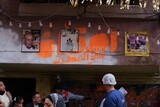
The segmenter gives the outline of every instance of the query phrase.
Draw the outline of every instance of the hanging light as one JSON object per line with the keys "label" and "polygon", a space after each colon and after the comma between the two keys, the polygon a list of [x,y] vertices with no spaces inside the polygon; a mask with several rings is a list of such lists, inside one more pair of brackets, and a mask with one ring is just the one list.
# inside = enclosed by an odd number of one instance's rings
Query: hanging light
{"label": "hanging light", "polygon": [[98,29],[100,32],[101,28],[101,25],[98,25]]}
{"label": "hanging light", "polygon": [[41,21],[39,21],[39,26],[42,27],[43,25]]}
{"label": "hanging light", "polygon": [[53,26],[52,22],[49,23],[49,28],[52,28]]}
{"label": "hanging light", "polygon": [[72,25],[71,20],[68,21],[68,22],[69,27],[70,26]]}
{"label": "hanging light", "polygon": [[82,0],[81,4],[82,3],[83,4],[85,0]]}
{"label": "hanging light", "polygon": [[89,21],[88,26],[89,29],[91,27],[91,23]]}
{"label": "hanging light", "polygon": [[112,0],[106,0],[106,4],[109,5],[110,5]]}
{"label": "hanging light", "polygon": [[139,41],[139,36],[138,37],[137,35],[136,40]]}
{"label": "hanging light", "polygon": [[147,36],[146,39],[147,43],[149,40]]}
{"label": "hanging light", "polygon": [[28,27],[31,27],[32,25],[30,21],[28,24]]}
{"label": "hanging light", "polygon": [[99,4],[102,5],[102,0],[99,0]]}
{"label": "hanging light", "polygon": [[156,43],[158,44],[156,45],[160,45],[160,40],[158,38]]}
{"label": "hanging light", "polygon": [[120,32],[121,31],[117,30],[117,36],[120,36]]}
{"label": "hanging light", "polygon": [[111,31],[110,28],[108,28],[107,33],[108,34],[110,34]]}
{"label": "hanging light", "polygon": [[19,28],[22,28],[22,23],[19,23]]}
{"label": "hanging light", "polygon": [[9,22],[9,26],[11,26],[12,28],[13,25],[11,21]]}

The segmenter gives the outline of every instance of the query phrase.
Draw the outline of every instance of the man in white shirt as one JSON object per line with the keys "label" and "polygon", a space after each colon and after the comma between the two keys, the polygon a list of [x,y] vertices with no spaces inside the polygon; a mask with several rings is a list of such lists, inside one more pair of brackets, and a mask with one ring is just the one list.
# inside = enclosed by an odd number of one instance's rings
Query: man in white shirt
{"label": "man in white shirt", "polygon": [[[4,83],[1,81],[0,82],[0,105],[5,105],[4,106],[5,107],[9,107],[11,105],[12,101],[12,97],[10,93],[6,91]],[[3,107],[3,106],[2,106],[2,107]]]}

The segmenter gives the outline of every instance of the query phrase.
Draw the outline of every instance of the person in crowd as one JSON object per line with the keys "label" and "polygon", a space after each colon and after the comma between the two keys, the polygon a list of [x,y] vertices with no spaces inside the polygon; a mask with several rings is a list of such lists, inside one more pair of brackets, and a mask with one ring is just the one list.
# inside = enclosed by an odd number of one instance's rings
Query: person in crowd
{"label": "person in crowd", "polygon": [[116,79],[114,75],[110,73],[108,73],[104,75],[102,79],[103,84],[104,88],[106,91],[107,92],[105,97],[102,101],[100,107],[126,107],[126,101],[123,94],[119,91],[117,89],[116,90],[114,86],[117,84]]}
{"label": "person in crowd", "polygon": [[33,32],[26,31],[23,37],[22,46],[22,51],[36,51],[38,48],[38,43],[35,42],[35,38],[33,34],[31,33]]}
{"label": "person in crowd", "polygon": [[10,92],[5,90],[7,89],[6,88],[3,82],[1,80],[0,83],[0,106],[2,106],[3,107],[3,106],[7,107],[11,106],[12,102],[12,96]]}
{"label": "person in crowd", "polygon": [[66,107],[69,107],[69,100],[77,100],[82,101],[85,97],[81,95],[75,94],[71,93],[73,92],[68,91],[68,89],[63,89],[61,85],[57,84],[53,87],[53,89],[54,91],[62,96],[64,100],[65,104]]}
{"label": "person in crowd", "polygon": [[53,105],[55,105],[50,95],[48,96],[44,99],[44,107],[56,107]]}
{"label": "person in crowd", "polygon": [[39,92],[35,92],[34,94],[33,92],[32,98],[32,102],[31,102],[24,106],[27,107],[43,107],[43,105],[40,93]]}
{"label": "person in crowd", "polygon": [[12,106],[10,107],[23,107],[24,99],[22,97],[18,96],[14,98],[13,101]]}
{"label": "person in crowd", "polygon": [[59,84],[55,84],[53,88],[52,86],[50,97],[51,96],[54,102],[55,102],[55,106],[58,107],[66,107],[65,100],[62,95],[61,90],[61,85]]}

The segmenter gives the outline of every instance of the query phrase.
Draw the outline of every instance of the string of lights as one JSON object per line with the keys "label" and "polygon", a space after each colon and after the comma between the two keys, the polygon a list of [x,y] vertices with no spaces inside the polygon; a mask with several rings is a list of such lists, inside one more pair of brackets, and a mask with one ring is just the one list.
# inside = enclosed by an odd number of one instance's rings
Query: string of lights
{"label": "string of lights", "polygon": [[[0,11],[0,13],[1,13],[9,18],[10,18],[9,25],[10,26],[12,27],[13,25],[12,20],[18,23],[19,23],[19,28],[22,28],[24,23],[28,23],[28,27],[31,27],[33,23],[39,23],[39,26],[42,27],[43,25],[43,21],[47,20],[51,18],[56,15],[56,14],[64,9],[66,9],[64,8],[68,5],[68,1],[66,4],[67,5],[65,5],[54,13],[46,17],[39,20],[29,21],[30,22],[26,21],[23,21],[19,19],[17,19],[2,11]],[[102,0],[98,0],[98,4],[96,4],[97,9],[100,16],[102,18],[103,22],[107,28],[107,32],[109,35],[112,30],[112,27],[109,26],[107,22],[106,22],[104,17],[99,7],[99,5],[103,4]],[[140,7],[141,7],[145,8],[146,6],[147,0],[140,0],[139,3]],[[125,7],[123,7],[128,9],[127,5],[129,5],[130,0],[121,0],[121,4],[125,4]],[[70,0],[72,6],[74,4],[75,6],[78,5],[78,0]],[[126,32],[127,32],[127,30],[117,29],[117,36],[119,36],[121,31]],[[113,4],[115,3],[111,0],[106,0],[106,4],[109,5]],[[157,0],[153,0],[153,3],[156,8],[157,6],[158,4],[159,6],[159,1]],[[157,39],[157,40],[156,44],[159,45],[160,45],[160,41],[158,35],[156,39]],[[99,23],[97,28],[99,32],[102,29],[100,24]],[[53,26],[52,22],[49,23],[49,28],[52,28]],[[91,24],[93,23],[89,22],[88,23],[88,28],[91,28]],[[68,22],[69,27],[72,24],[70,19]],[[0,26],[4,25],[3,24],[2,20],[0,20]],[[86,1],[86,0],[82,0],[81,3],[87,2]],[[87,0],[90,2],[92,2],[92,0]],[[146,41],[148,41],[148,37],[147,36]],[[114,27],[113,29],[115,29]]]}

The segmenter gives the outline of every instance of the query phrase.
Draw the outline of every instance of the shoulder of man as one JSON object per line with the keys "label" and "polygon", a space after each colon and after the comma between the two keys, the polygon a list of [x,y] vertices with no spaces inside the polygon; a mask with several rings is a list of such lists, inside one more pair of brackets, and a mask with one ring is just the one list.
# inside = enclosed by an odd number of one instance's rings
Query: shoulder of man
{"label": "shoulder of man", "polygon": [[31,102],[29,103],[28,103],[23,107],[34,107],[33,103]]}

